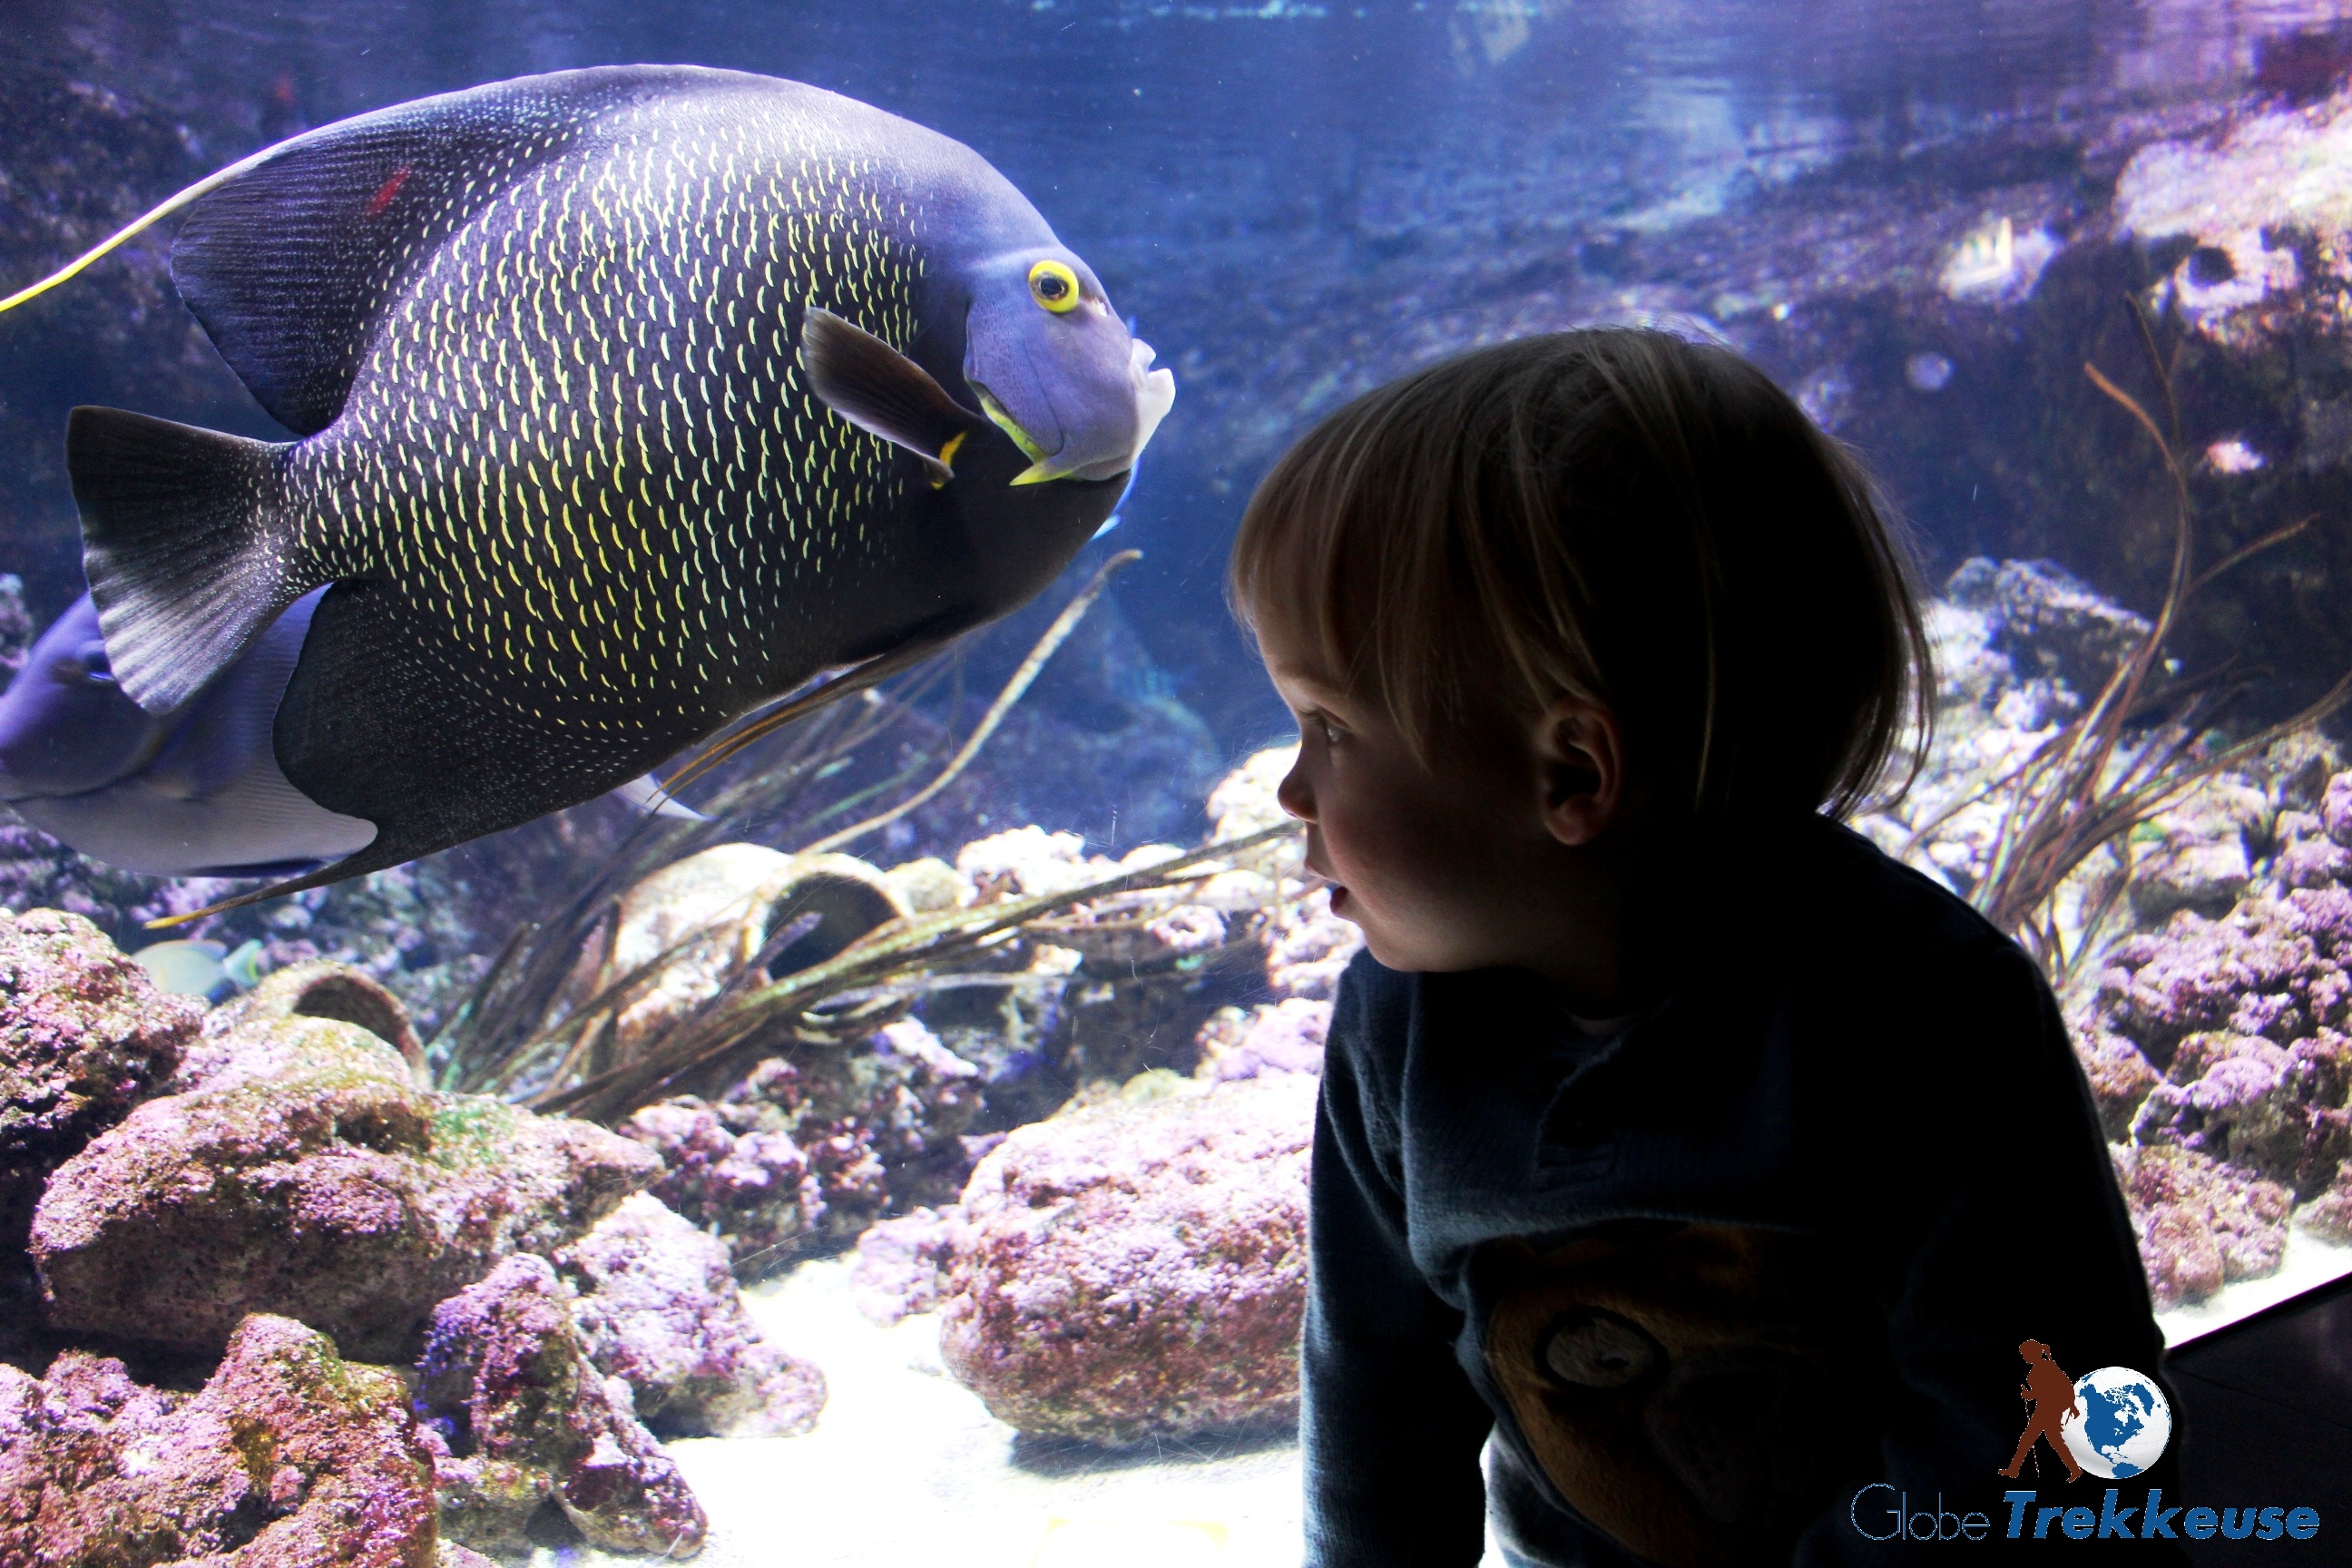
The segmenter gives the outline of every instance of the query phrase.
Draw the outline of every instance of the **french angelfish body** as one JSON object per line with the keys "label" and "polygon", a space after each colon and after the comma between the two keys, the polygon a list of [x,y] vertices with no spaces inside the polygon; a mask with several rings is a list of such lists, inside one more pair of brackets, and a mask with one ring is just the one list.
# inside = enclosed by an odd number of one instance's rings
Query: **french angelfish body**
{"label": "french angelfish body", "polygon": [[369,844],[277,892],[392,865],[610,791],[818,672],[938,642],[1015,607],[1048,584],[1106,518],[1173,386],[1110,311],[1099,284],[1013,186],[968,148],[878,110],[796,82],[690,68],[613,68],[521,79],[388,110],[308,134],[202,199],[174,243],[174,281],[227,361],[297,441],[275,446],[110,410],[77,409],[68,437],[89,575],[122,689],[152,712],[184,702],[298,598],[328,584],[273,723],[284,777],[320,808],[375,826]]}

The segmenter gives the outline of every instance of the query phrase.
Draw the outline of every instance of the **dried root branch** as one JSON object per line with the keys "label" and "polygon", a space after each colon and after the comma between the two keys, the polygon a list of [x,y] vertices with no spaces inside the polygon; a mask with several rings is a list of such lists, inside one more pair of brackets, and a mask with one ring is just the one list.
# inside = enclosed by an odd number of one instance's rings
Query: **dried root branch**
{"label": "dried root branch", "polygon": [[[756,714],[708,748],[669,782],[671,792],[731,760],[793,718],[808,721],[789,732],[783,752],[703,804],[708,821],[688,827],[650,817],[553,917],[519,928],[436,1047],[442,1087],[511,1095],[537,1085],[535,1103],[615,1079],[635,1067],[609,1059],[611,1025],[616,1009],[707,933],[698,929],[576,1001],[581,954],[610,935],[619,897],[645,876],[741,828],[746,816],[791,816],[807,828],[910,782],[926,763],[921,757],[882,780],[806,814],[793,811],[806,790],[847,766],[856,750],[914,713],[913,703],[947,667],[942,661],[900,697],[886,697],[867,678],[906,669],[912,659],[871,662],[832,684]],[[1141,555],[1126,550],[1107,560],[1033,647],[969,737],[931,781],[906,800],[808,844],[803,854],[834,849],[907,815],[938,795],[969,766],[1118,572]],[[859,973],[869,995],[831,998],[830,1030],[806,1023],[803,1036],[835,1036],[891,1004],[872,988],[886,984],[901,992],[916,982],[920,965]],[[727,1016],[768,980],[767,966],[796,935],[788,926],[679,1027],[692,1031],[705,1019]],[[1054,901],[1057,910],[1099,892],[1082,889]],[[862,689],[864,701],[840,700]],[[834,965],[806,972],[821,979]],[[951,942],[940,953],[964,950]]]}
{"label": "dried root branch", "polygon": [[1002,934],[1080,905],[1142,889],[1173,888],[1213,875],[1223,861],[1297,831],[1297,824],[1283,823],[1070,890],[897,921],[877,929],[824,963],[718,997],[656,1038],[636,1059],[582,1083],[551,1089],[530,1100],[532,1108],[610,1122],[672,1091],[670,1086],[704,1070],[748,1044],[791,1037],[811,1044],[831,1043],[856,1031],[865,1008],[889,1005],[894,984],[940,972]]}

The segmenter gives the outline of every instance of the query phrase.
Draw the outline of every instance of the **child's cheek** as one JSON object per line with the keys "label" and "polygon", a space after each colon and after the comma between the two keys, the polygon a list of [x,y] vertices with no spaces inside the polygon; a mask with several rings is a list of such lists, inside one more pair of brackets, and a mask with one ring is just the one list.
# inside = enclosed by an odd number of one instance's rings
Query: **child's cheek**
{"label": "child's cheek", "polygon": [[1342,822],[1327,822],[1327,842],[1337,880],[1349,889],[1353,902],[1369,898],[1384,912],[1401,916],[1422,914],[1444,884],[1450,824],[1400,780],[1391,787],[1356,795]]}

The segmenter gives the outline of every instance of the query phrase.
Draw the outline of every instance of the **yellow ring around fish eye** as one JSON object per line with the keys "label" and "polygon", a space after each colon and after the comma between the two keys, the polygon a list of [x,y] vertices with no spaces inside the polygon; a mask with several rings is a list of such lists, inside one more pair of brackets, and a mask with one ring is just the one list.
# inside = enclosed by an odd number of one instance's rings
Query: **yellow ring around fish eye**
{"label": "yellow ring around fish eye", "polygon": [[1073,269],[1060,261],[1049,258],[1035,262],[1027,276],[1032,295],[1042,308],[1057,314],[1067,313],[1080,303],[1080,284]]}

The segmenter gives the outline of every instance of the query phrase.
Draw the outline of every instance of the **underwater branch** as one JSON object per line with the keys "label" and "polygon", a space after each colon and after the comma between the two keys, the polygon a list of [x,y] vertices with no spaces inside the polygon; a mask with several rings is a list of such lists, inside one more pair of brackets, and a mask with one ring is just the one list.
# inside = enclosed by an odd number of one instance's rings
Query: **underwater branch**
{"label": "underwater branch", "polygon": [[1101,564],[1087,585],[1066,605],[1033,648],[948,766],[921,790],[898,805],[808,845],[800,853],[815,854],[834,850],[908,815],[931,800],[965,770],[1053,655],[1106,589],[1112,575],[1142,557],[1141,551],[1129,549],[1112,555]]}
{"label": "underwater branch", "polygon": [[1300,831],[1298,823],[1288,822],[1209,844],[1192,851],[1074,889],[972,909],[961,909],[884,925],[827,961],[742,994],[686,1020],[633,1061],[574,1086],[544,1092],[527,1102],[532,1109],[610,1122],[665,1095],[672,1083],[718,1061],[781,1022],[819,1040],[830,1037],[854,1017],[826,1017],[819,1011],[826,1002],[915,973],[980,947],[997,935],[1077,904],[1200,879],[1178,875],[1258,847]]}

